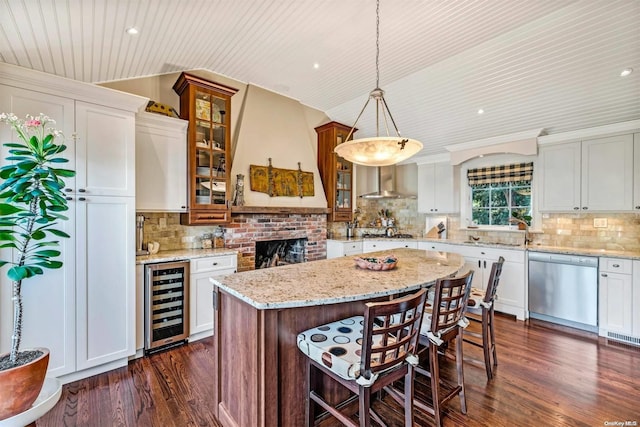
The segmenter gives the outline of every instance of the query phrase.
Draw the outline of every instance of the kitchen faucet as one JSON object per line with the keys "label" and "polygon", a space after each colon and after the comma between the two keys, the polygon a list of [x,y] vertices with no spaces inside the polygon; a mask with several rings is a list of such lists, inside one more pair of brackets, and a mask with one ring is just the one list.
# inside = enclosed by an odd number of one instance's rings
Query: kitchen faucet
{"label": "kitchen faucet", "polygon": [[512,217],[508,219],[510,223],[513,223],[522,224],[524,227],[524,232],[525,230],[524,237],[524,245],[526,246],[533,241],[530,237],[529,228],[529,226],[526,221],[523,220],[518,218]]}

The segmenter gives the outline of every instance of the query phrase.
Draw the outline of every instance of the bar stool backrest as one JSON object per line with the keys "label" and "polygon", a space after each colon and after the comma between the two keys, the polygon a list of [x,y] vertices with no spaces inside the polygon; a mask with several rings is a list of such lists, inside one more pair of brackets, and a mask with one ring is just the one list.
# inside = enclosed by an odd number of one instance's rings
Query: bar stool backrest
{"label": "bar stool backrest", "polygon": [[473,269],[464,275],[458,277],[440,279],[436,282],[431,321],[431,332],[437,334],[454,328],[460,321],[464,315],[469,296],[473,274]]}
{"label": "bar stool backrest", "polygon": [[497,262],[493,263],[485,294],[483,302],[487,303],[491,303],[495,302],[497,290],[503,266],[505,260],[501,255]]}
{"label": "bar stool backrest", "polygon": [[376,374],[401,364],[410,356],[415,356],[424,309],[426,297],[426,289],[422,289],[414,294],[387,302],[373,303],[367,303],[365,308],[362,350],[360,372],[367,379]]}

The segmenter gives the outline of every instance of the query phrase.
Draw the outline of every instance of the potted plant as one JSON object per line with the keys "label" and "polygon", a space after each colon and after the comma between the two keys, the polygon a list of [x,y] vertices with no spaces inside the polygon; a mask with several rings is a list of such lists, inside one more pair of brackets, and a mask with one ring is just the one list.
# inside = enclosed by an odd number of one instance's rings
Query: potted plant
{"label": "potted plant", "polygon": [[512,218],[511,222],[514,222],[518,224],[518,229],[522,230],[526,230],[531,224],[532,217],[523,213],[514,210],[513,212],[512,210]]}
{"label": "potted plant", "polygon": [[23,311],[21,290],[24,281],[32,277],[44,274],[46,269],[59,269],[63,263],[57,259],[60,255],[58,238],[69,238],[68,234],[56,228],[58,223],[68,219],[63,213],[69,208],[63,190],[65,184],[62,178],[74,176],[76,172],[58,167],[69,160],[59,156],[67,147],[62,143],[58,144],[54,141],[62,133],[49,127],[54,121],[41,114],[36,117],[28,116],[23,121],[12,114],[1,113],[0,121],[11,126],[18,137],[18,141],[4,144],[9,154],[0,170],[0,248],[8,253],[0,262],[0,267],[7,266],[6,275],[12,285],[13,314],[13,329],[10,353],[0,355],[0,420],[17,414],[31,407],[41,390],[48,364],[49,351],[42,348],[20,351],[22,332]]}

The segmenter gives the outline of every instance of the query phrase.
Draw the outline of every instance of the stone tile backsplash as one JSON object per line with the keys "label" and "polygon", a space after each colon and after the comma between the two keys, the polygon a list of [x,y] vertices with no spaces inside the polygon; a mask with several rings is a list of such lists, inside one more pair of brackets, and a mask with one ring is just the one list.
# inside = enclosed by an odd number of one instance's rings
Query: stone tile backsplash
{"label": "stone tile backsplash", "polygon": [[[640,213],[581,213],[577,214],[569,213],[542,214],[542,226],[535,226],[532,235],[533,243],[548,246],[571,247],[577,248],[640,251]],[[364,232],[383,233],[384,228],[371,227],[381,209],[389,210],[395,219],[398,232],[413,234],[417,237],[423,237],[427,214],[417,213],[417,203],[416,199],[368,200],[359,199],[357,203],[356,217],[358,221],[357,237]],[[453,240],[467,240],[471,235],[479,237],[483,240],[510,243],[522,243],[524,238],[523,231],[493,231],[462,229],[458,215],[449,215],[448,220],[447,238]],[[329,235],[343,237],[347,234],[345,223],[328,223]],[[596,218],[606,220],[606,226],[600,228],[593,225]]]}

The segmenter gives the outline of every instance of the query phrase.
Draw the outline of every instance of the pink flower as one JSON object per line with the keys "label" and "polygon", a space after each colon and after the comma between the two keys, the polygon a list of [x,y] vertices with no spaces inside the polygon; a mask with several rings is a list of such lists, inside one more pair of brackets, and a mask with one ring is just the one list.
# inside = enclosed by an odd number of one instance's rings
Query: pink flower
{"label": "pink flower", "polygon": [[42,123],[40,120],[34,119],[30,119],[32,120],[25,121],[25,126],[28,127],[38,127],[42,125]]}

